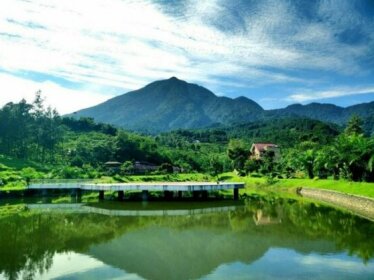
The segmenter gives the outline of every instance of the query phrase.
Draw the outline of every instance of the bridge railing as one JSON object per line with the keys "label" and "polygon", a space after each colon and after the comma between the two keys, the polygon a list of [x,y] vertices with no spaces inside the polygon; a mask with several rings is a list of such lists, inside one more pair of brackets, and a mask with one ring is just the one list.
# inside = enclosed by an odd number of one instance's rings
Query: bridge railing
{"label": "bridge railing", "polygon": [[34,180],[30,180],[29,185],[32,184],[71,184],[90,183],[94,183],[94,179],[32,179]]}

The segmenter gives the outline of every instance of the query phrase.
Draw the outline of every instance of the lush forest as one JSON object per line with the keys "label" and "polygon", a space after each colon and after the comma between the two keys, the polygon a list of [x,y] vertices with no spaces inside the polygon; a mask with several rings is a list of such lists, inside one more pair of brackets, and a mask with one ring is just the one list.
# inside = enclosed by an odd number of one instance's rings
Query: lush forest
{"label": "lush forest", "polygon": [[[290,117],[273,120],[195,130],[179,130],[153,135],[143,135],[126,131],[107,124],[96,123],[90,118],[61,117],[55,110],[44,106],[43,98],[39,91],[31,105],[23,100],[18,103],[9,103],[0,109],[0,164],[0,186],[11,185],[20,181],[24,183],[33,178],[96,178],[107,175],[125,176],[131,172],[134,162],[139,161],[151,163],[160,167],[152,173],[172,173],[174,167],[183,172],[200,172],[216,176],[222,172],[236,170],[240,175],[265,176],[271,181],[280,178],[325,178],[344,179],[356,181],[374,181],[374,137],[369,135],[368,123],[362,121],[358,116],[353,116],[346,127],[339,126],[311,119]],[[250,146],[256,142],[277,144],[281,150],[281,157],[277,159],[271,151],[266,152],[259,161],[250,157]],[[104,163],[109,161],[116,161],[123,165],[114,173],[109,172]]]}

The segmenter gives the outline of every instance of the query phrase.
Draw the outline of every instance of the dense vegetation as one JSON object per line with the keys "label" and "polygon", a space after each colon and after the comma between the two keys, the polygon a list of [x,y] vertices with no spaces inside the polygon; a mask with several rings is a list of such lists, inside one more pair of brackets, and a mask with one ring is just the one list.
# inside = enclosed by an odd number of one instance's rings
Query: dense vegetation
{"label": "dense vegetation", "polygon": [[[31,105],[23,100],[18,103],[9,103],[0,110],[0,164],[0,180],[1,185],[42,177],[55,178],[96,178],[109,173],[104,164],[108,161],[117,161],[124,164],[122,170],[125,174],[130,168],[134,161],[144,161],[160,166],[159,173],[172,172],[172,165],[182,167],[184,171],[202,171],[207,172],[210,168],[210,161],[212,157],[228,161],[224,146],[204,144],[186,147],[179,149],[160,143],[154,136],[146,136],[128,132],[105,124],[98,124],[89,118],[76,119],[67,117],[62,117],[54,110],[44,107],[40,91],[36,96],[35,100]],[[15,167],[16,171],[8,167]]]}
{"label": "dense vegetation", "polygon": [[[220,173],[235,170],[241,175],[264,176],[271,182],[279,178],[324,178],[345,179],[355,181],[374,181],[374,138],[365,133],[368,123],[363,123],[360,118],[354,116],[345,128],[319,121],[302,118],[289,118],[228,126],[218,126],[209,129],[189,130],[180,130],[153,135],[142,135],[126,131],[107,124],[99,124],[88,118],[61,117],[56,111],[45,107],[39,91],[33,103],[29,104],[25,101],[6,104],[0,111],[0,185],[14,187],[21,181],[23,185],[29,180],[35,178],[98,178],[105,175],[115,175],[121,180],[120,176],[131,173],[134,161],[148,162],[160,167],[155,173],[173,173],[173,167],[177,167],[184,172],[200,172],[216,176]],[[281,146],[281,158],[275,158],[271,152],[266,152],[259,161],[251,158],[250,147],[253,142],[271,142]],[[107,161],[117,161],[123,164],[119,171],[113,172],[104,166]]]}
{"label": "dense vegetation", "polygon": [[341,128],[336,125],[314,120],[303,118],[281,118],[270,121],[261,121],[243,124],[228,126],[220,126],[208,129],[192,130],[177,130],[172,132],[160,134],[157,138],[163,143],[177,147],[187,142],[192,143],[206,143],[227,144],[230,139],[243,139],[249,145],[257,142],[276,143],[284,148],[292,147],[303,141],[310,141],[317,142],[321,144],[326,144],[331,142],[341,132]]}
{"label": "dense vegetation", "polygon": [[[354,116],[343,131],[340,127],[313,120],[289,118],[245,124],[228,127],[191,131],[181,130],[162,134],[156,138],[159,142],[178,149],[192,147],[197,144],[208,143],[227,147],[227,155],[231,162],[231,168],[235,168],[242,175],[248,174],[266,176],[271,179],[278,178],[313,178],[317,177],[322,178],[332,177],[356,181],[367,181],[372,182],[374,178],[373,168],[374,160],[374,138],[366,135],[363,129],[363,124],[360,118]],[[249,158],[251,144],[257,142],[264,143],[275,143],[281,147],[281,158],[277,160],[271,152],[266,154],[259,160]],[[226,170],[222,163],[222,169]]]}
{"label": "dense vegetation", "polygon": [[282,156],[277,159],[272,151],[265,152],[260,160],[250,159],[244,156],[249,153],[246,149],[247,145],[241,141],[230,142],[228,147],[229,155],[235,163],[235,166],[241,174],[258,173],[268,177],[271,180],[275,178],[301,178],[306,176],[312,179],[316,177],[321,178],[326,178],[331,176],[335,179],[345,179],[355,181],[374,181],[374,138],[365,136],[362,127],[362,122],[359,117],[353,116],[344,131],[336,137],[328,139],[328,134],[322,134],[319,136],[324,138],[306,139],[298,143],[293,146],[282,150]]}

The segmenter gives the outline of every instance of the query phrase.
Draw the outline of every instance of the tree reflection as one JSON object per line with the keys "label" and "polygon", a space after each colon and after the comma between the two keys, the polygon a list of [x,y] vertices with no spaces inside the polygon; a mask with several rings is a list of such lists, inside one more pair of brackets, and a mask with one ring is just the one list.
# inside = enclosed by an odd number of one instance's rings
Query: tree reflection
{"label": "tree reflection", "polygon": [[[173,279],[168,265],[173,264],[176,268],[187,258],[195,267],[188,276],[192,278],[205,275],[222,263],[238,261],[250,263],[258,259],[271,247],[289,248],[302,253],[316,252],[321,253],[331,253],[343,251],[360,258],[365,262],[374,257],[374,223],[342,211],[312,203],[285,199],[266,197],[247,198],[245,206],[237,208],[237,210],[224,213],[215,213],[192,216],[141,217],[118,217],[93,214],[63,213],[45,213],[38,211],[30,211],[21,206],[10,208],[0,208],[0,271],[9,279],[16,279],[21,277],[32,280],[36,274],[48,270],[51,266],[55,254],[72,251],[79,253],[89,252],[102,261],[130,272],[135,272],[144,277],[149,277],[153,271],[151,267],[147,268],[147,263],[158,262],[155,256],[159,256],[164,261],[159,264],[158,278]],[[195,263],[196,255],[205,255],[204,264]],[[148,249],[138,252],[134,244],[146,244]],[[133,248],[132,254],[122,248]],[[165,249],[168,245],[173,246],[175,250]],[[130,261],[135,259],[139,260],[137,264]]]}

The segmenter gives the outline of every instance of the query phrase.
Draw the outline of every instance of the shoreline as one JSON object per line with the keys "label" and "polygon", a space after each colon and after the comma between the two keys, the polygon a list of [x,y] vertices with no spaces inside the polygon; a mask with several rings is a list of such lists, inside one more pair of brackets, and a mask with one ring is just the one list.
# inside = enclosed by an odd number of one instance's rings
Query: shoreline
{"label": "shoreline", "polygon": [[301,187],[296,190],[297,194],[303,197],[314,199],[319,201],[324,202],[336,207],[341,207],[354,213],[355,214],[374,221],[374,199],[367,197],[344,193],[332,190],[320,189],[313,188],[307,187]]}

